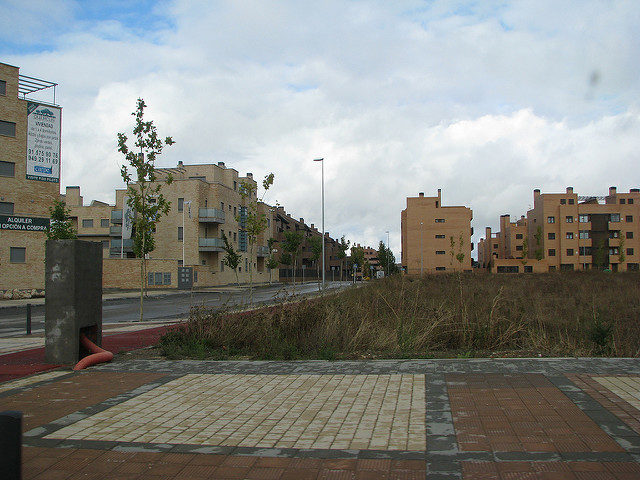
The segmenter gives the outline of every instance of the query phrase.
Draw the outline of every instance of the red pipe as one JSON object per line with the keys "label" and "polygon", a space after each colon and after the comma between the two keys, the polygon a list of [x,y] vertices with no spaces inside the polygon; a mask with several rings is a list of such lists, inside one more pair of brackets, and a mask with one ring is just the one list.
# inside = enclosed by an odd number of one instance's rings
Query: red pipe
{"label": "red pipe", "polygon": [[74,371],[81,370],[99,363],[110,362],[114,357],[113,353],[105,350],[96,345],[83,334],[81,333],[80,342],[82,346],[92,353],[89,355],[83,358],[77,363],[73,369]]}

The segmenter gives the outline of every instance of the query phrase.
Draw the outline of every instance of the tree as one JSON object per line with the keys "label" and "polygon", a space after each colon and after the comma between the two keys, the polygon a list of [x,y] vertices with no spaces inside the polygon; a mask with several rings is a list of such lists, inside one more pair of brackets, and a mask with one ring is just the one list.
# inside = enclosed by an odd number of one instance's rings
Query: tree
{"label": "tree", "polygon": [[236,282],[239,286],[238,269],[241,262],[241,255],[236,252],[233,247],[224,233],[223,234],[223,239],[224,245],[223,249],[225,253],[225,256],[223,260],[224,264],[226,265],[234,271],[236,279]]}
{"label": "tree", "polygon": [[534,251],[535,259],[539,261],[543,259],[544,255],[543,253],[542,238],[542,227],[538,226],[535,234],[534,237],[536,241],[536,250]]}
{"label": "tree", "polygon": [[265,176],[262,184],[264,190],[262,196],[258,199],[255,185],[247,181],[242,181],[240,185],[239,192],[242,198],[243,205],[246,209],[246,215],[244,219],[244,229],[246,232],[249,249],[249,289],[250,303],[253,303],[253,270],[252,266],[254,257],[254,248],[258,238],[266,229],[268,225],[267,217],[265,213],[261,211],[260,206],[263,202],[264,197],[267,191],[274,182],[274,174],[271,173]]}
{"label": "tree", "polygon": [[346,252],[349,249],[350,241],[346,241],[344,236],[342,236],[337,246],[338,247],[338,251],[336,255],[340,260],[341,264],[341,279],[344,272],[345,268],[344,262],[347,256]]}
{"label": "tree", "polygon": [[73,239],[77,238],[77,233],[73,228],[70,216],[70,210],[66,208],[66,203],[59,200],[56,200],[53,207],[49,207],[50,217],[50,225],[47,229],[46,234],[48,239]]}
{"label": "tree", "polygon": [[320,268],[320,264],[318,261],[322,253],[322,241],[321,237],[317,236],[313,236],[308,239],[308,243],[310,246],[311,254],[312,252],[311,259],[316,263],[317,271],[317,276],[319,288],[320,290],[320,283],[321,279],[319,270]]}
{"label": "tree", "polygon": [[295,280],[297,261],[297,254],[300,247],[302,243],[303,238],[303,234],[299,232],[287,231],[284,234],[285,238],[282,243],[282,247],[285,253],[289,253],[291,261],[293,265],[293,292],[295,295]]}
{"label": "tree", "polygon": [[[353,268],[354,265],[357,265],[356,270],[359,268],[364,268],[364,249],[359,246],[351,246],[351,267]],[[364,277],[364,272],[363,275]]]}
{"label": "tree", "polygon": [[391,275],[399,272],[399,270],[396,264],[395,256],[394,255],[390,248],[389,249],[381,240],[378,247],[378,260],[380,265],[385,269],[386,275]]}
{"label": "tree", "polygon": [[624,250],[625,244],[625,239],[622,237],[620,237],[619,246],[618,257],[620,265],[621,264],[625,261],[626,258]]}
{"label": "tree", "polygon": [[128,137],[123,133],[117,133],[118,145],[118,151],[123,154],[134,174],[130,173],[126,164],[121,167],[121,176],[127,187],[127,202],[136,214],[133,223],[133,234],[134,254],[141,259],[140,266],[140,320],[143,321],[143,300],[145,287],[146,269],[146,254],[150,253],[154,247],[152,233],[161,217],[167,215],[170,209],[170,202],[166,200],[161,191],[164,183],[168,184],[172,183],[172,178],[169,174],[164,182],[158,182],[155,172],[155,160],[162,152],[165,145],[170,146],[175,143],[171,137],[166,137],[163,141],[158,135],[157,130],[152,121],[144,121],[145,101],[139,97],[136,109],[132,114],[135,118],[135,126],[133,130],[136,151],[131,150],[127,144]]}
{"label": "tree", "polygon": [[528,255],[529,251],[528,244],[528,239],[526,236],[523,241],[523,244],[522,257],[521,261],[524,267],[528,262]]}
{"label": "tree", "polygon": [[272,270],[278,267],[279,263],[275,257],[273,252],[273,248],[276,241],[274,238],[269,238],[268,241],[269,255],[265,265],[269,270],[269,283],[272,284]]}

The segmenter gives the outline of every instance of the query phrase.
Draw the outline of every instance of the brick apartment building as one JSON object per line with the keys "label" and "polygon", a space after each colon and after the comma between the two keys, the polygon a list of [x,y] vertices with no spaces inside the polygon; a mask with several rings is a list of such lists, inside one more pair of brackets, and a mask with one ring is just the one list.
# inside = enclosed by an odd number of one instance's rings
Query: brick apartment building
{"label": "brick apartment building", "polygon": [[[497,255],[487,247],[496,243],[489,229],[484,240],[483,262],[479,260],[480,266],[488,266],[487,254],[493,255],[491,270],[498,272],[526,272],[568,270],[586,270],[594,268],[608,268],[614,271],[638,271],[640,260],[640,231],[639,227],[640,213],[640,189],[632,189],[628,192],[618,193],[616,187],[610,187],[607,196],[579,196],[568,186],[565,192],[542,194],[539,189],[534,189],[534,207],[527,212],[527,217],[523,224],[526,228],[526,234],[528,255],[524,262],[516,256],[503,256],[509,252],[498,250]],[[542,260],[536,261],[536,252]]]}
{"label": "brick apartment building", "polygon": [[0,292],[16,289],[27,290],[44,288],[44,273],[45,231],[49,224],[50,209],[59,195],[60,169],[60,130],[61,108],[54,103],[35,102],[25,98],[28,94],[51,87],[56,87],[54,83],[20,75],[18,67],[0,63]]}
{"label": "brick apartment building", "polygon": [[478,263],[481,268],[486,268],[493,258],[508,259],[522,259],[525,251],[525,240],[528,235],[527,219],[523,216],[515,222],[510,222],[510,215],[502,215],[500,218],[500,229],[498,233],[492,233],[491,227],[486,227],[485,232],[485,238],[481,239],[478,244]]}
{"label": "brick apartment building", "polygon": [[[471,226],[472,210],[464,206],[442,206],[440,188],[437,197],[425,197],[423,192],[417,197],[407,197],[407,208],[401,212],[401,238],[402,246],[401,259],[403,268],[407,274],[414,275],[447,271],[471,270],[471,252],[473,248],[471,241],[472,230]],[[455,257],[459,254],[463,254],[462,263]],[[455,243],[452,249],[451,244],[452,238]]]}

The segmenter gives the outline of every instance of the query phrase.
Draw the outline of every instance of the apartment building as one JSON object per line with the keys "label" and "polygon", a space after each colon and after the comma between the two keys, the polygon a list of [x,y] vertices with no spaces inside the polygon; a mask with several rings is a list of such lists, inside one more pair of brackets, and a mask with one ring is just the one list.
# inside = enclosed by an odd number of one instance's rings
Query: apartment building
{"label": "apartment building", "polygon": [[44,265],[46,230],[49,225],[50,209],[59,195],[60,169],[60,143],[61,107],[55,104],[55,95],[52,103],[28,100],[27,95],[55,86],[54,83],[20,75],[18,67],[0,63],[0,293],[15,290],[36,290],[44,288]]}
{"label": "apartment building", "polygon": [[402,266],[406,273],[411,275],[449,271],[471,270],[471,252],[473,248],[471,241],[472,230],[471,226],[472,210],[464,206],[442,206],[441,189],[437,189],[439,194],[435,197],[425,197],[423,192],[417,197],[407,197],[407,207],[401,213]]}
{"label": "apartment building", "polygon": [[103,258],[109,258],[110,254],[110,238],[111,214],[115,207],[107,203],[95,200],[92,201],[89,205],[85,205],[80,190],[80,186],[67,186],[64,194],[60,194],[60,200],[65,203],[70,215],[73,228],[77,231],[78,237],[81,240],[99,242],[102,244],[103,252]]}
{"label": "apartment building", "polygon": [[[487,226],[485,239],[480,240],[482,247],[479,251],[479,263],[481,267],[491,267],[493,272],[534,272],[568,270],[610,269],[614,271],[637,271],[640,263],[639,223],[640,215],[640,189],[635,189],[619,194],[616,187],[610,187],[607,196],[578,196],[571,187],[567,187],[564,193],[541,193],[539,189],[534,189],[534,207],[514,225],[506,216],[501,217],[501,232],[493,235]],[[526,238],[527,256],[523,259],[523,247],[518,248]],[[487,258],[493,259],[490,265]],[[508,245],[515,245],[515,250]]]}

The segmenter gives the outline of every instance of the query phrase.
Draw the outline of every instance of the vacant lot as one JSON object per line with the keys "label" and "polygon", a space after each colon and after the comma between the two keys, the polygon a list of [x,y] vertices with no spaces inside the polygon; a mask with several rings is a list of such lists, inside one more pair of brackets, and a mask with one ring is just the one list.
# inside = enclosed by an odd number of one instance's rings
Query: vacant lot
{"label": "vacant lot", "polygon": [[237,357],[260,359],[425,357],[492,356],[638,356],[640,347],[640,274],[627,274],[567,272],[554,274],[526,275],[455,274],[426,276],[420,279],[397,276],[373,282],[363,287],[319,298],[284,304],[243,313],[217,313],[203,309],[193,310],[188,325],[165,336],[161,344],[162,353],[172,358],[204,358],[221,359]]}

